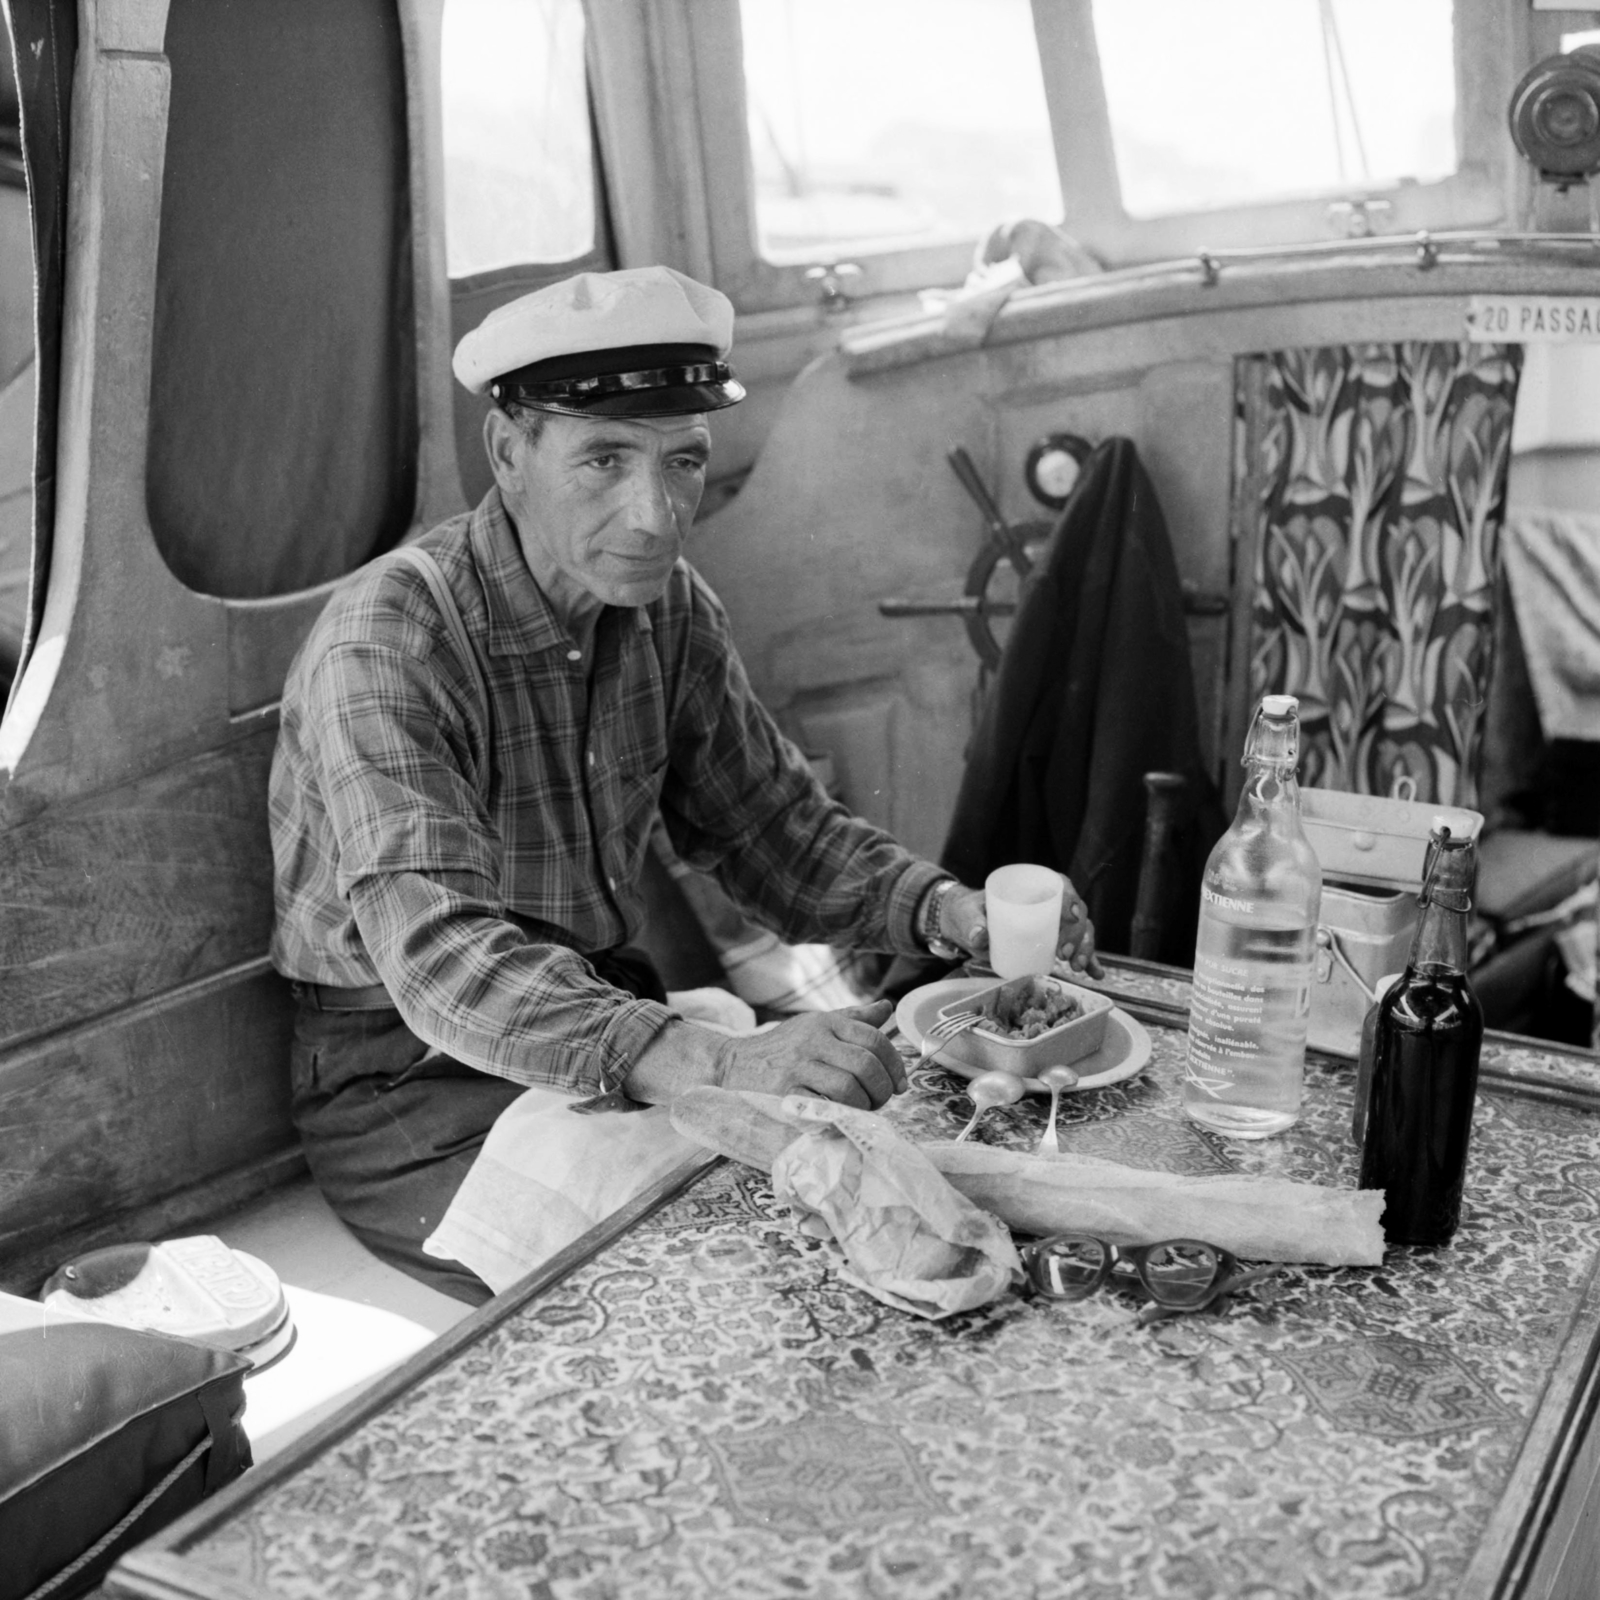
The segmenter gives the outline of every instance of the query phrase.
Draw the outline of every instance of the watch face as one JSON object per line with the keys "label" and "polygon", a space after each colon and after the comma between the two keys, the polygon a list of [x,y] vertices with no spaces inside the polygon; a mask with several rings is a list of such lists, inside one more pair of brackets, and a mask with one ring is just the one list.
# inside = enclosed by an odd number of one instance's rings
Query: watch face
{"label": "watch face", "polygon": [[1066,433],[1054,433],[1040,440],[1030,450],[1024,469],[1026,483],[1036,499],[1054,511],[1064,507],[1078,479],[1083,464],[1092,452],[1092,446],[1080,436]]}

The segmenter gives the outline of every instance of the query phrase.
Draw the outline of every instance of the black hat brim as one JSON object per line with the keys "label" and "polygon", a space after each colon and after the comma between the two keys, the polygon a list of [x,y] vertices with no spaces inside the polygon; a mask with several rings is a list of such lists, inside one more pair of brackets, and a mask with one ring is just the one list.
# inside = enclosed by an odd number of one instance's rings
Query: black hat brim
{"label": "black hat brim", "polygon": [[535,399],[509,390],[504,399],[524,409],[575,416],[643,417],[693,415],[726,408],[744,399],[747,392],[738,380],[731,377],[723,382],[676,385],[597,396],[588,402]]}
{"label": "black hat brim", "polygon": [[630,346],[551,357],[508,372],[489,385],[497,403],[564,415],[634,417],[694,415],[731,406],[744,398],[746,392],[718,350],[708,346],[663,344]]}

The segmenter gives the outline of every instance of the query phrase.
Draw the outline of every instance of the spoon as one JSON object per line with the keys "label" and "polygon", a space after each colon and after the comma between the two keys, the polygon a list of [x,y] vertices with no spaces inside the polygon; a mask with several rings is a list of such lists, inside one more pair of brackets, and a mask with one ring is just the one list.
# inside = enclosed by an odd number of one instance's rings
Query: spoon
{"label": "spoon", "polygon": [[970,1121],[957,1137],[956,1142],[962,1142],[972,1133],[984,1111],[994,1106],[1012,1104],[1019,1100],[1024,1092],[1022,1081],[1013,1074],[999,1071],[988,1071],[971,1079],[967,1091],[976,1108]]}
{"label": "spoon", "polygon": [[1048,1120],[1038,1146],[1038,1152],[1059,1154],[1060,1150],[1056,1127],[1061,1092],[1076,1086],[1080,1076],[1071,1068],[1063,1064],[1050,1067],[1038,1074],[1038,1079],[1050,1089],[1052,1098]]}

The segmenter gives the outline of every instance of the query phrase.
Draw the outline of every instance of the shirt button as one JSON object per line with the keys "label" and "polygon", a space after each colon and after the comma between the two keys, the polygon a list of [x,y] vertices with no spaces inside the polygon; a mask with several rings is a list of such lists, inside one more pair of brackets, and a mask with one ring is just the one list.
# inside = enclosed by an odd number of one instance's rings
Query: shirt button
{"label": "shirt button", "polygon": [[608,885],[612,891],[615,891],[617,887],[615,877],[608,877]]}
{"label": "shirt button", "polygon": [[588,763],[592,768],[596,763],[596,754],[591,750],[588,754]]}
{"label": "shirt button", "polygon": [[567,660],[576,662],[582,660],[582,651],[574,649],[567,652]]}

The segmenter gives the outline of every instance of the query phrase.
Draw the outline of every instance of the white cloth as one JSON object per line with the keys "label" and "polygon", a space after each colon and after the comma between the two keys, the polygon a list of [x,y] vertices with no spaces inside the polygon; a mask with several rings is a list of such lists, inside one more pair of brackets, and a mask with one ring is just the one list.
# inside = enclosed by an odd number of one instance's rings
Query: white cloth
{"label": "white cloth", "polygon": [[1593,1005],[1596,999],[1597,942],[1595,921],[1591,918],[1571,925],[1556,934],[1556,941],[1566,968],[1565,982],[1568,988],[1582,1000]]}
{"label": "white cloth", "polygon": [[511,1286],[701,1150],[672,1129],[666,1106],[638,1112],[579,1115],[570,1111],[574,1096],[546,1088],[530,1088],[501,1113],[441,1222],[422,1246],[427,1254],[465,1264],[497,1293]]}
{"label": "white cloth", "polygon": [[815,944],[787,945],[771,932],[752,930],[754,936],[748,941],[720,951],[720,959],[730,984],[744,1001],[783,1014],[846,1009],[866,1003],[871,997],[853,983],[837,952],[828,946]]}
{"label": "white cloth", "polygon": [[1504,557],[1515,613],[1545,739],[1600,740],[1600,516],[1547,509],[1522,509],[1507,514],[1504,531]]}
{"label": "white cloth", "polygon": [[[422,1248],[428,1255],[464,1264],[499,1294],[691,1158],[704,1156],[703,1145],[674,1131],[665,1105],[642,1111],[577,1114],[570,1109],[575,1097],[552,1088],[529,1088],[500,1114],[449,1208]],[[680,1016],[729,1034],[755,1031],[755,1013],[737,997],[719,989],[673,992],[667,999]]]}

